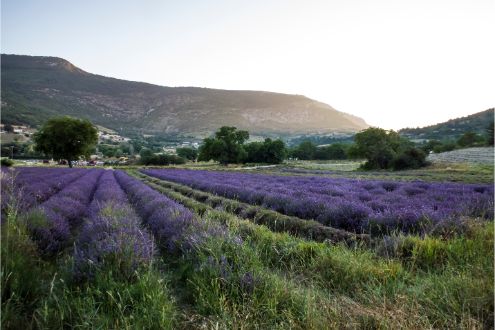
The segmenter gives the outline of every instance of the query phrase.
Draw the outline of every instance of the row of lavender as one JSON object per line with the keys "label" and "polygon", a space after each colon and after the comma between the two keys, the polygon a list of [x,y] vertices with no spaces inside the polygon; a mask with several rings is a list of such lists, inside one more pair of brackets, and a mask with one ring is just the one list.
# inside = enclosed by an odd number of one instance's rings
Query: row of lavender
{"label": "row of lavender", "polygon": [[87,216],[83,224],[75,245],[74,256],[74,275],[76,279],[85,279],[93,277],[96,271],[106,267],[113,268],[113,273],[121,276],[126,280],[132,278],[139,267],[150,264],[154,255],[154,241],[150,234],[140,226],[141,221],[129,202],[125,193],[117,182],[113,171],[106,171],[100,178],[87,212]]}
{"label": "row of lavender", "polygon": [[93,198],[93,194],[97,187],[98,181],[104,170],[85,170],[81,177],[69,184],[42,203],[29,210],[26,215],[26,224],[34,240],[43,254],[54,255],[70,245],[71,240],[73,236],[72,233],[83,223],[83,219],[87,216],[88,208]]}
{"label": "row of lavender", "polygon": [[459,226],[462,216],[493,218],[493,187],[489,185],[475,185],[448,183],[404,182],[384,181],[313,177],[298,177],[194,170],[168,169],[151,169],[141,171],[148,175],[186,185],[190,187],[272,209],[285,214],[307,219],[314,219],[326,225],[358,232],[390,231],[399,230],[406,232],[424,232],[443,228],[447,225]]}
{"label": "row of lavender", "polygon": [[129,203],[125,194],[117,182],[112,171],[79,169],[16,168],[15,170],[3,171],[2,200],[3,204],[16,203],[17,211],[24,215],[27,227],[42,254],[49,256],[54,255],[68,247],[74,242],[74,274],[77,279],[90,278],[97,269],[103,267],[110,261],[119,260],[119,273],[127,278],[133,275],[136,268],[144,263],[149,263],[153,255],[154,247],[152,237],[144,230],[140,229],[140,220]]}
{"label": "row of lavender", "polygon": [[14,189],[22,192],[17,195],[23,198],[25,193],[39,192],[41,197],[34,199],[29,203],[23,203],[24,208],[19,210],[24,216],[29,231],[43,256],[53,256],[73,245],[74,249],[73,275],[76,280],[84,280],[92,277],[98,269],[107,267],[118,268],[118,274],[127,279],[135,275],[136,268],[151,262],[155,251],[154,239],[147,231],[141,228],[141,222],[150,230],[161,248],[171,253],[187,253],[206,240],[216,237],[237,244],[243,243],[238,237],[230,237],[225,228],[212,224],[206,224],[195,217],[192,212],[123,172],[94,169],[72,170],[19,168],[15,174]]}
{"label": "row of lavender", "polygon": [[[2,170],[2,214],[10,203],[15,202],[18,209],[22,210],[26,210],[46,200],[51,196],[79,178],[87,172],[83,169],[50,169],[35,167],[31,168],[19,168],[6,170]],[[11,200],[13,198],[16,200]]]}
{"label": "row of lavender", "polygon": [[[171,256],[178,255],[182,256],[181,261],[188,260],[194,264],[195,269],[201,269],[206,272],[211,271],[222,279],[223,287],[227,286],[234,290],[240,290],[244,293],[252,293],[255,285],[259,279],[252,272],[252,257],[242,257],[243,240],[238,236],[232,234],[224,227],[214,222],[203,221],[195,216],[190,210],[163,195],[142,182],[121,171],[116,171],[115,175],[119,183],[130,199],[147,228],[151,231],[162,251],[166,251]],[[215,246],[221,250],[213,249],[209,246],[214,241],[221,243]],[[207,284],[216,288],[214,280],[209,279]],[[236,257],[227,257],[226,250]],[[203,258],[205,254],[209,256],[205,259]]]}
{"label": "row of lavender", "polygon": [[235,237],[230,237],[226,229],[217,225],[205,223],[196,218],[190,210],[163,195],[142,182],[121,171],[116,171],[115,175],[119,183],[135,207],[136,211],[142,219],[144,224],[148,227],[155,237],[161,248],[173,254],[178,253],[182,254],[187,253],[206,239],[217,237],[229,241],[233,241],[240,244],[241,240]]}

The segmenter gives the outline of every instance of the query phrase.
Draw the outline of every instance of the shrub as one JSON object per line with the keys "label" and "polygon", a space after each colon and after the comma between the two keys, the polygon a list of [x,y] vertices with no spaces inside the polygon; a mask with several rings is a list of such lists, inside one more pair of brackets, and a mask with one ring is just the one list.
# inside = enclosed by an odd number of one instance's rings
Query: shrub
{"label": "shrub", "polygon": [[457,140],[457,144],[461,147],[470,147],[475,146],[482,145],[484,141],[483,142],[484,138],[480,135],[479,135],[474,132],[466,132]]}
{"label": "shrub", "polygon": [[366,163],[362,165],[362,169],[366,170],[377,169],[389,169],[400,170],[410,168],[418,168],[426,165],[426,154],[421,150],[413,146],[412,142],[400,136],[395,132],[372,127],[355,135],[355,145],[350,153],[356,156],[361,156],[367,159]]}
{"label": "shrub", "polygon": [[9,167],[13,165],[14,164],[13,160],[6,158],[1,158],[1,166],[4,166]]}
{"label": "shrub", "polygon": [[405,150],[396,156],[392,161],[392,168],[395,170],[399,170],[411,168],[416,169],[427,165],[426,158],[426,154],[421,150],[417,148],[411,147]]}
{"label": "shrub", "polygon": [[346,147],[345,145],[336,143],[337,144],[332,144],[328,146],[324,146],[320,147],[317,148],[314,155],[314,159],[323,160],[338,160],[347,159]]}
{"label": "shrub", "polygon": [[178,156],[188,160],[195,161],[198,155],[198,150],[191,148],[177,148],[176,151]]}
{"label": "shrub", "polygon": [[146,151],[141,153],[141,157],[140,164],[145,165],[170,165],[185,164],[186,160],[183,158],[175,155],[159,154],[155,154],[150,151],[148,152],[147,153]]}

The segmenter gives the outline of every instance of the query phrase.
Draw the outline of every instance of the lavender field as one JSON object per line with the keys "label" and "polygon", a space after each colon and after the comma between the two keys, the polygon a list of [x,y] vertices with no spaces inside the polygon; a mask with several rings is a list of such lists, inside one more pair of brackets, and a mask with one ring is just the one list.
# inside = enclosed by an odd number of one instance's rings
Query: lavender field
{"label": "lavender field", "polygon": [[[419,328],[446,327],[489,328],[493,326],[493,186],[484,184],[407,182],[286,176],[175,169],[147,169],[140,172],[97,169],[19,168],[2,169],[2,323],[5,328],[63,328],[77,326],[84,328],[294,328],[317,329],[350,327]],[[162,186],[148,184],[147,176],[182,185],[199,192],[253,205],[256,209],[269,210],[293,217],[300,227],[314,219],[327,228],[336,228],[352,237],[371,235],[372,240],[361,243],[321,241],[293,236],[290,231],[277,232],[237,216],[227,208],[213,207],[204,199]]]}
{"label": "lavender field", "polygon": [[285,214],[307,219],[313,219],[325,225],[361,233],[385,232],[389,233],[395,231],[423,233],[438,231],[445,228],[460,225],[465,217],[493,219],[493,185],[469,184],[384,181],[345,179],[341,178],[297,177],[208,171],[174,170],[144,170],[143,173],[161,179],[180,183],[201,190],[271,209]]}

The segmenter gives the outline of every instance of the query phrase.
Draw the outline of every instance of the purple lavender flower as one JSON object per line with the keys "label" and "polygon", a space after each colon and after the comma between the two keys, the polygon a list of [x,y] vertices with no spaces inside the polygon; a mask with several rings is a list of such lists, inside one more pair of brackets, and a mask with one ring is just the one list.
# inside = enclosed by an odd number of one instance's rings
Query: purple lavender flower
{"label": "purple lavender flower", "polygon": [[154,243],[150,234],[139,226],[140,220],[130,204],[124,192],[116,181],[113,171],[106,171],[100,178],[97,189],[94,194],[94,198],[89,207],[89,213],[76,242],[74,252],[74,276],[76,280],[90,279],[98,271],[105,268],[111,268],[115,276],[120,276],[126,280],[130,280],[134,275],[136,270],[150,263],[154,253]]}
{"label": "purple lavender flower", "polygon": [[86,170],[84,175],[55,194],[26,216],[28,229],[31,231],[33,238],[38,244],[38,246],[43,253],[50,255],[57,253],[68,245],[71,237],[70,231],[80,225],[87,211],[99,178],[103,171],[95,169],[93,170]]}
{"label": "purple lavender flower", "polygon": [[193,188],[256,205],[260,205],[285,214],[306,219],[314,219],[324,224],[357,232],[369,232],[379,227],[386,231],[425,232],[438,227],[447,222],[451,224],[464,216],[479,217],[493,220],[493,187],[489,185],[475,185],[452,183],[399,182],[316,177],[297,177],[241,173],[175,169],[149,169],[142,172],[160,179],[180,183]]}

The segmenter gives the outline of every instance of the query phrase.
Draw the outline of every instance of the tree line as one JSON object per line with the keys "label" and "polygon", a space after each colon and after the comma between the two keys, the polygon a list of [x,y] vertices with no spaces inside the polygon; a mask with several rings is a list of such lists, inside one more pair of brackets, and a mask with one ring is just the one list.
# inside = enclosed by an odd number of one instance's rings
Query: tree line
{"label": "tree line", "polygon": [[[371,127],[356,134],[353,143],[336,143],[324,146],[318,146],[310,141],[305,141],[289,149],[282,140],[267,138],[263,141],[255,142],[249,142],[249,131],[239,130],[235,127],[223,126],[211,137],[205,138],[199,150],[191,148],[177,148],[177,155],[161,154],[154,153],[151,149],[141,148],[140,153],[140,165],[160,165],[183,164],[187,161],[208,161],[213,160],[225,165],[235,163],[262,163],[279,164],[288,158],[306,160],[367,159],[362,166],[363,170],[378,169],[386,169],[399,170],[409,168],[418,168],[426,165],[426,155],[431,151],[437,151],[440,147],[445,148],[445,144],[438,141],[429,141],[422,145],[418,146],[395,131],[389,131],[379,128]],[[56,159],[66,159],[71,167],[73,160],[77,160],[81,156],[87,157],[94,148],[97,142],[97,130],[89,121],[67,117],[59,117],[47,121],[34,136],[34,151],[50,156]],[[483,145],[493,145],[493,121],[487,129],[487,136],[483,137],[475,133],[467,132],[456,141],[455,146],[464,147]]]}
{"label": "tree line", "polygon": [[426,165],[426,153],[417,147],[409,140],[400,136],[397,132],[376,128],[369,128],[355,135],[353,144],[348,145],[342,144],[333,144],[328,146],[318,147],[310,141],[303,141],[298,146],[288,149],[283,141],[267,139],[263,142],[244,143],[249,139],[249,132],[226,126],[216,132],[214,137],[206,138],[199,150],[198,161],[204,161],[215,160],[222,164],[251,162],[256,163],[266,163],[277,164],[281,163],[288,157],[304,160],[311,160],[316,159],[323,160],[357,158],[364,158],[368,160],[362,165],[362,169],[389,169],[398,170],[408,168],[418,168]]}

